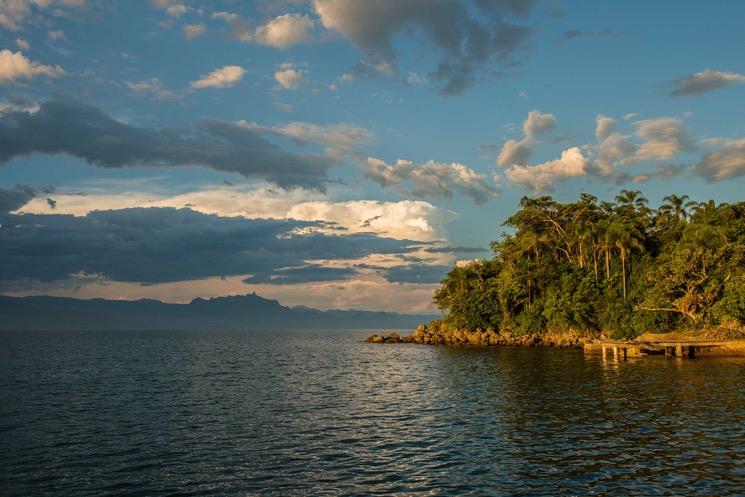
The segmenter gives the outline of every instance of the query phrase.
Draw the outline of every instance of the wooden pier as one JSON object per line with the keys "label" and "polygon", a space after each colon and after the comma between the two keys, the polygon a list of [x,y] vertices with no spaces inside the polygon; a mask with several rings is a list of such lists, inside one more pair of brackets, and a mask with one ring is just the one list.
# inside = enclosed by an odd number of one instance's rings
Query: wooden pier
{"label": "wooden pier", "polygon": [[[600,352],[605,359],[609,353],[616,359],[625,359],[630,356],[660,355],[664,354],[666,357],[687,358],[694,358],[698,351],[721,347],[729,347],[735,342],[745,342],[740,340],[658,340],[622,341],[604,340],[599,343]],[[599,345],[596,343],[585,347],[585,351],[592,352]]]}

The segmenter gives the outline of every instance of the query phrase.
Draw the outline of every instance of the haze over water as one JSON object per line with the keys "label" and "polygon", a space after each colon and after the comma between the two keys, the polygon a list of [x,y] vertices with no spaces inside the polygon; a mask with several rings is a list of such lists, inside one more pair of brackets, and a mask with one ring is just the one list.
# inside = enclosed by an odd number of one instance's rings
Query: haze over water
{"label": "haze over water", "polygon": [[607,363],[573,350],[497,348],[488,349],[366,344],[363,332],[204,333],[149,332],[121,333],[1,333],[0,359],[0,494],[7,496],[164,495],[520,495],[543,496],[572,495],[741,495],[745,484],[745,359],[700,359],[681,361],[654,358]]}

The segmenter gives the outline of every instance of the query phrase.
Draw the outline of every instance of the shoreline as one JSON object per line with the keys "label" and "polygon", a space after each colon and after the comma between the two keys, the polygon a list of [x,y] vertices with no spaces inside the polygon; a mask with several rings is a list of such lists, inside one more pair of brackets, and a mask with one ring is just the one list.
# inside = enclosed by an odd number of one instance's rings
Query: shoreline
{"label": "shoreline", "polygon": [[425,345],[441,345],[458,346],[465,345],[485,347],[499,346],[522,347],[582,348],[596,340],[601,339],[600,335],[592,335],[588,333],[574,333],[570,332],[558,333],[549,332],[538,334],[515,335],[503,332],[497,332],[493,330],[479,331],[444,330],[438,327],[434,329],[421,323],[410,335],[400,335],[394,332],[383,335],[373,334],[365,340],[370,343],[411,343]]}
{"label": "shoreline", "polygon": [[[429,327],[421,323],[410,335],[400,335],[394,332],[383,335],[374,334],[366,338],[365,342],[378,344],[397,343],[411,343],[421,345],[468,346],[477,347],[522,347],[531,348],[540,347],[573,348],[581,349],[588,355],[603,355],[604,343],[612,342],[623,347],[625,356],[626,350],[645,351],[629,355],[666,355],[665,347],[660,348],[653,345],[657,342],[664,343],[674,340],[684,343],[689,342],[693,344],[707,339],[701,336],[683,335],[678,333],[658,334],[643,334],[633,340],[613,341],[599,333],[581,332],[551,332],[517,335],[491,330],[477,331],[445,330],[441,327]],[[733,337],[715,339],[709,337],[708,342],[720,342],[715,346],[697,348],[696,357],[745,357],[745,338]]]}

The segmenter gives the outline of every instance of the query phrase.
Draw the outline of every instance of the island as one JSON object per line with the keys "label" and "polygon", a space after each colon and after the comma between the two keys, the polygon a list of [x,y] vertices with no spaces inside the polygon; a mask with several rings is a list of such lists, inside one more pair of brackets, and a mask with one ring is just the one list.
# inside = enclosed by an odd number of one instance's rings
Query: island
{"label": "island", "polygon": [[433,299],[444,318],[420,325],[410,336],[372,335],[369,342],[491,346],[540,346],[581,347],[590,353],[659,354],[693,357],[697,342],[702,354],[745,355],[745,203],[694,202],[686,195],[668,195],[657,209],[651,207],[640,191],[622,190],[611,203],[583,193],[575,202],[561,203],[549,196],[522,198],[519,211],[505,221],[506,232],[491,244],[493,255],[488,259],[458,262],[443,280]]}

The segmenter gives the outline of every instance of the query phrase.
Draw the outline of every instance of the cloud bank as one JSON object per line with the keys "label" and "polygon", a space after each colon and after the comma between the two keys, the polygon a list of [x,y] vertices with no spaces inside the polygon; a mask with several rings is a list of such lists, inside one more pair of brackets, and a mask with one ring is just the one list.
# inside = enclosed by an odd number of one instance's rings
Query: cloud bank
{"label": "cloud bank", "polygon": [[139,128],[116,121],[95,107],[68,100],[54,100],[42,104],[37,112],[10,111],[0,116],[0,165],[16,157],[38,153],[49,154],[64,153],[84,159],[92,165],[105,168],[168,166],[200,166],[253,178],[263,179],[283,187],[324,188],[327,170],[335,162],[328,157],[314,155],[300,156],[288,153],[261,137],[255,131],[236,125],[212,119],[204,119],[185,128]]}

